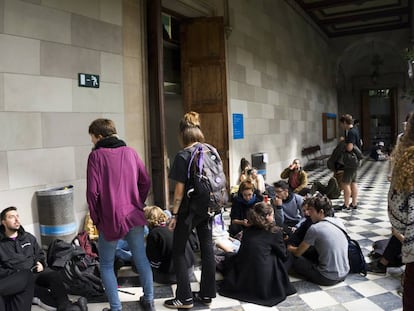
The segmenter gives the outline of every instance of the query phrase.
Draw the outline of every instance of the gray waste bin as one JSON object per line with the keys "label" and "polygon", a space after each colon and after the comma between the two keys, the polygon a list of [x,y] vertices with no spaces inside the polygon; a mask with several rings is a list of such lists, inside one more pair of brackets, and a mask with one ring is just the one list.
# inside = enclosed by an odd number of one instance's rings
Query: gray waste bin
{"label": "gray waste bin", "polygon": [[70,243],[77,233],[77,225],[75,219],[75,214],[73,206],[73,185],[69,185],[64,187],[52,188],[36,191],[39,220],[40,225],[41,243],[43,248],[47,248],[53,239],[60,239]]}
{"label": "gray waste bin", "polygon": [[267,155],[266,153],[260,152],[259,153],[255,153],[251,155],[252,162],[252,167],[256,168],[259,175],[260,173],[266,180],[266,164],[267,158],[266,160]]}

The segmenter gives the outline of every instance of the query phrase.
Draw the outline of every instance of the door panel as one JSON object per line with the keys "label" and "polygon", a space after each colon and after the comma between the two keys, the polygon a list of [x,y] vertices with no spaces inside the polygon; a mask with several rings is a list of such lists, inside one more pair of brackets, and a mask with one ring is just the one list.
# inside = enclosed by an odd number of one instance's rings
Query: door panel
{"label": "door panel", "polygon": [[181,50],[182,84],[183,103],[185,111],[195,111],[201,114],[201,126],[207,142],[215,146],[219,152],[222,159],[226,174],[228,177],[228,123],[227,100],[225,53],[225,43],[224,26],[222,17],[211,17],[207,18],[199,18],[184,20],[181,26]]}
{"label": "door panel", "polygon": [[164,83],[163,66],[164,66],[163,57],[162,26],[161,17],[161,0],[152,0],[147,2],[148,22],[147,20],[148,34],[148,70],[149,98],[150,130],[151,152],[151,173],[154,204],[164,208],[168,208],[168,186],[167,163],[167,154],[165,140],[165,128],[163,87]]}

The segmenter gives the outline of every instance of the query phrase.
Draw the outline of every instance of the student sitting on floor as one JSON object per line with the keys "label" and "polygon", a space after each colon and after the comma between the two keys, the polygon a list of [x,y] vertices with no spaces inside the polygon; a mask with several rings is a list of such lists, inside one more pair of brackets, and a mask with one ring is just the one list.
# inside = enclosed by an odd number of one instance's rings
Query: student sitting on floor
{"label": "student sitting on floor", "polygon": [[282,230],[274,224],[273,209],[270,204],[259,202],[254,205],[249,211],[247,217],[251,226],[244,231],[240,249],[238,253],[229,259],[230,262],[225,265],[224,279],[219,289],[220,294],[231,298],[267,306],[273,306],[286,299],[287,296],[297,292],[290,282],[284,263],[288,256],[283,239]]}
{"label": "student sitting on floor", "polygon": [[287,179],[288,184],[291,191],[295,193],[299,194],[303,196],[310,192],[310,189],[306,187],[308,183],[307,174],[301,166],[299,159],[294,159],[292,163],[286,168],[281,172],[280,178]]}
{"label": "student sitting on floor", "polygon": [[[161,284],[170,284],[176,282],[176,276],[173,264],[172,254],[173,242],[173,232],[169,230],[167,225],[168,217],[166,213],[159,206],[148,206],[144,208],[145,216],[148,222],[149,232],[146,241],[146,253],[151,265],[153,272],[154,281]],[[193,273],[194,257],[190,244],[187,243],[185,255],[189,274],[191,278]]]}
{"label": "student sitting on floor", "polygon": [[289,190],[289,185],[283,180],[274,183],[274,187],[276,196],[272,203],[275,210],[275,217],[276,225],[283,227],[285,233],[289,235],[294,231],[303,218],[302,203],[303,205],[303,197]]}
{"label": "student sitting on floor", "polygon": [[262,195],[255,188],[251,180],[248,179],[241,182],[237,195],[233,197],[232,202],[232,206],[230,215],[231,221],[229,228],[229,232],[232,237],[234,237],[244,230],[245,228],[249,226],[247,218],[247,212],[254,204],[263,200]]}
{"label": "student sitting on floor", "polygon": [[[348,274],[350,269],[348,258],[348,240],[342,231],[334,225],[339,226],[345,230],[344,226],[340,219],[331,217],[333,212],[330,200],[325,196],[322,197],[316,197],[307,202],[308,212],[314,224],[310,226],[306,233],[303,241],[296,247],[292,245],[288,245],[288,250],[296,257],[293,261],[293,270],[308,280],[319,285],[328,286],[336,284],[344,280]],[[302,255],[312,246],[314,246],[318,254],[317,262],[313,262]]]}

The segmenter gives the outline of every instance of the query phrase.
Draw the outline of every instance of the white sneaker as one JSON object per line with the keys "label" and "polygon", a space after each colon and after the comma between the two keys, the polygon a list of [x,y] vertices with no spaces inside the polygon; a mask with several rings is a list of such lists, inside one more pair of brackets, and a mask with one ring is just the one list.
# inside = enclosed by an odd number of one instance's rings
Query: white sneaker
{"label": "white sneaker", "polygon": [[48,305],[40,300],[39,298],[35,297],[32,299],[32,304],[38,305],[38,306],[47,311],[56,311],[57,309],[58,308]]}

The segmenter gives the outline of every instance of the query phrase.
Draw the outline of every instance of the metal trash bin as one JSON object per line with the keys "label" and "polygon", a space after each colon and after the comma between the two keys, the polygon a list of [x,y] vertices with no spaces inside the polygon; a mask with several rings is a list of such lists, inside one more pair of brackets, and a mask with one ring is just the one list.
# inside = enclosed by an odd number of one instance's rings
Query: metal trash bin
{"label": "metal trash bin", "polygon": [[259,152],[260,153],[255,153],[251,155],[252,165],[251,163],[252,167],[253,167],[257,169],[258,174],[261,174],[266,181],[266,163],[268,162],[267,158],[267,153]]}
{"label": "metal trash bin", "polygon": [[43,248],[47,248],[54,239],[60,239],[70,243],[77,233],[77,225],[75,219],[75,214],[73,206],[73,185],[64,186],[64,187],[52,188],[36,191],[39,220],[40,225],[41,243]]}

